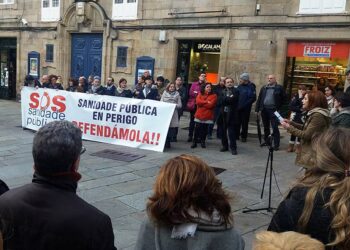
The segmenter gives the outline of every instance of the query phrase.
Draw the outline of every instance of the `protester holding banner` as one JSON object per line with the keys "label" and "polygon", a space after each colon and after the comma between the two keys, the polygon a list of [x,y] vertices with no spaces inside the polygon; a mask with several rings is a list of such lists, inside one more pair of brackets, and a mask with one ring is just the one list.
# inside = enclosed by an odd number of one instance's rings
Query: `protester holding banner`
{"label": "protester holding banner", "polygon": [[178,91],[176,91],[175,83],[169,83],[166,87],[165,91],[164,91],[160,101],[165,102],[176,104],[176,108],[175,109],[170,123],[166,141],[165,146],[165,148],[170,148],[171,146],[170,141],[171,143],[171,138],[173,138],[176,132],[176,128],[180,127],[179,126],[178,110],[182,108],[181,96],[180,95]]}
{"label": "protester holding banner", "polygon": [[114,79],[113,77],[109,77],[108,76],[106,85],[105,89],[105,93],[103,94],[111,96],[115,96],[116,88],[114,84]]}
{"label": "protester holding banner", "polygon": [[63,90],[64,90],[64,89],[60,82],[58,82],[58,77],[55,75],[50,75],[49,80],[50,78],[51,87],[52,89]]}
{"label": "protester holding banner", "polygon": [[89,93],[100,95],[104,95],[105,93],[105,88],[101,85],[100,78],[99,76],[95,76],[94,79],[93,84],[91,88],[91,92]]}
{"label": "protester holding banner", "polygon": [[206,147],[205,141],[207,136],[208,130],[208,125],[213,123],[214,117],[214,111],[217,101],[217,95],[212,92],[211,83],[202,84],[200,94],[196,98],[196,102],[197,108],[194,121],[195,121],[194,138],[192,143],[191,148],[197,147],[197,142],[200,142],[202,149]]}
{"label": "protester holding banner", "polygon": [[119,97],[133,98],[133,94],[131,90],[127,88],[127,80],[125,78],[121,78],[119,81],[119,84],[115,92],[115,95]]}
{"label": "protester holding banner", "polygon": [[156,88],[152,88],[153,82],[153,81],[150,77],[145,79],[145,84],[142,90],[142,91],[139,92],[138,99],[144,99],[157,100],[158,94],[158,90]]}
{"label": "protester holding banner", "polygon": [[68,83],[68,88],[67,86],[66,91],[72,92],[76,92],[77,91],[77,87],[78,83],[77,83],[76,79],[72,78],[69,78]]}

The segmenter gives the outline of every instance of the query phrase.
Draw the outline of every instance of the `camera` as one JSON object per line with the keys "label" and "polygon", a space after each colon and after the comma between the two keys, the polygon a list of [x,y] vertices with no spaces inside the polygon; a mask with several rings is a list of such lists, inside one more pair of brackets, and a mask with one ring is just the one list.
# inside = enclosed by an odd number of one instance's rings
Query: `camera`
{"label": "camera", "polygon": [[22,18],[21,21],[24,26],[28,26],[28,21],[24,18]]}

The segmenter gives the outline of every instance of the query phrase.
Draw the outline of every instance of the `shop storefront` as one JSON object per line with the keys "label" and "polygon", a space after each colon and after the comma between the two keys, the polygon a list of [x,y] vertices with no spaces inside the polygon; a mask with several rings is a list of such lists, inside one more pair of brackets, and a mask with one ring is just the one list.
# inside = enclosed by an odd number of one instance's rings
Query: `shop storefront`
{"label": "shop storefront", "polygon": [[343,89],[345,81],[345,73],[348,63],[349,65],[350,42],[338,41],[333,42],[331,41],[314,41],[310,42],[306,41],[288,41],[287,57],[287,61],[284,85],[287,92],[290,97],[293,93],[297,93],[298,85],[305,85],[310,89],[317,89],[322,91],[326,85],[331,85],[337,90]]}
{"label": "shop storefront", "polygon": [[206,73],[208,81],[212,83],[217,83],[218,81],[219,62],[220,58],[221,40],[179,40],[178,45],[177,72],[176,71],[177,76],[182,76],[185,83],[191,83],[198,80],[198,76],[202,73]]}
{"label": "shop storefront", "polygon": [[16,38],[0,38],[0,99],[9,99],[17,97],[16,96]]}

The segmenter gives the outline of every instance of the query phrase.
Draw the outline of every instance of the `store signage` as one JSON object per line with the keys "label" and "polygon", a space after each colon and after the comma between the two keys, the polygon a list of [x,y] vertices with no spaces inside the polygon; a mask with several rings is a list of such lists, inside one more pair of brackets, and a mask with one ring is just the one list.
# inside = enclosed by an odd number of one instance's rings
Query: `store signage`
{"label": "store signage", "polygon": [[290,57],[302,57],[325,58],[349,59],[350,47],[350,41],[338,41],[334,42],[330,41],[329,42],[321,41],[317,42],[299,41],[288,41],[287,56]]}
{"label": "store signage", "polygon": [[307,57],[319,57],[330,58],[331,56],[332,45],[305,45],[304,48],[304,56]]}
{"label": "store signage", "polygon": [[[23,87],[21,93],[22,127],[37,130],[49,122],[61,120],[67,120],[72,122],[78,126],[82,131],[83,135],[83,139],[100,142],[156,151],[162,153],[166,139],[169,125],[175,109],[175,104],[150,100],[142,100],[111,96],[92,95],[88,94],[41,88]],[[155,124],[161,124],[161,126],[155,126]]]}
{"label": "store signage", "polygon": [[194,52],[220,52],[221,48],[221,41],[209,41],[207,42],[196,42],[194,45]]}

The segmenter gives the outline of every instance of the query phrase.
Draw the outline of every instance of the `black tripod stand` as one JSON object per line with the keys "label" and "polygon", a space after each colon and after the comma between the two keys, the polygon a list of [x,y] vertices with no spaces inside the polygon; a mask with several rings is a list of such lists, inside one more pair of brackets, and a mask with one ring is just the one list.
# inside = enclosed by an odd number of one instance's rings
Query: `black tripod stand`
{"label": "black tripod stand", "polygon": [[267,144],[268,146],[269,151],[267,160],[264,178],[261,194],[261,199],[263,199],[264,191],[266,180],[268,170],[269,168],[269,181],[268,206],[266,207],[254,209],[248,209],[241,211],[244,213],[254,212],[259,211],[265,210],[268,212],[273,212],[273,208],[274,210],[276,208],[271,207],[271,200],[272,184],[273,164],[273,154],[274,150],[273,143],[273,135],[270,135],[268,139],[269,139]]}

